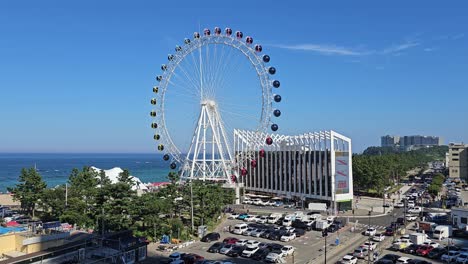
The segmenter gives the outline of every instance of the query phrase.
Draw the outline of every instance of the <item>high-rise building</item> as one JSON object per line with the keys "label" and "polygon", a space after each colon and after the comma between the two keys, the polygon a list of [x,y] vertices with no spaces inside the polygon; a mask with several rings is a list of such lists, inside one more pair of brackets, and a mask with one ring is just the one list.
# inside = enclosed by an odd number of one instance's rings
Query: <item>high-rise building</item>
{"label": "high-rise building", "polygon": [[462,180],[468,181],[468,144],[458,143],[449,143],[449,176],[452,178],[459,178]]}
{"label": "high-rise building", "polygon": [[419,135],[407,136],[392,136],[389,135],[381,137],[381,147],[398,147],[402,150],[408,151],[425,147],[438,146],[443,144],[442,138],[435,136],[423,136]]}
{"label": "high-rise building", "polygon": [[398,147],[399,145],[400,140],[400,136],[396,136],[386,135],[381,137],[381,146],[384,147]]}

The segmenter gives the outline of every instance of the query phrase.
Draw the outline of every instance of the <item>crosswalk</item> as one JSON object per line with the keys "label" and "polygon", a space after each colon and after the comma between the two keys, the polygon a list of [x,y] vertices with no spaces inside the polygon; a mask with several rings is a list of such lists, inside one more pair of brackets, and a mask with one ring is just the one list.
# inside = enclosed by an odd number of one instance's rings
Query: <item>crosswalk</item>
{"label": "crosswalk", "polygon": [[377,229],[379,231],[384,231],[386,228],[386,226],[378,225],[370,225],[370,226],[366,224],[360,223],[354,224],[356,223],[350,223],[352,227],[355,227],[355,230],[359,231],[363,230],[361,231],[365,230],[370,227]]}

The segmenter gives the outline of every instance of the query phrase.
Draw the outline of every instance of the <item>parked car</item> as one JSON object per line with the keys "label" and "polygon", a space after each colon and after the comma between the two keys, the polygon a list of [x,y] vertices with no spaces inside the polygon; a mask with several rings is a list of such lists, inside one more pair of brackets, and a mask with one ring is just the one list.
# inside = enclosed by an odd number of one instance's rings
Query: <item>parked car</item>
{"label": "parked car", "polygon": [[421,256],[425,256],[431,251],[435,248],[431,246],[422,245],[424,246],[420,246],[417,250],[416,253]]}
{"label": "parked car", "polygon": [[406,220],[409,221],[416,221],[418,217],[418,216],[410,214],[409,213],[406,217]]}
{"label": "parked car", "polygon": [[403,249],[402,248],[402,252],[403,252],[407,254],[416,254],[417,249],[418,251],[419,246],[415,244],[412,244],[408,246]]}
{"label": "parked car", "polygon": [[228,237],[229,238],[225,238],[223,241],[223,243],[228,244],[234,244],[239,240],[236,238],[232,237]]}
{"label": "parked car", "polygon": [[441,256],[441,258],[440,258],[442,262],[452,262],[458,258],[460,254],[460,252],[459,251],[451,250]]}
{"label": "parked car", "polygon": [[257,229],[250,234],[252,237],[261,237],[261,235],[267,230],[263,229]]}
{"label": "parked car", "polygon": [[399,202],[395,204],[394,207],[397,208],[403,208],[404,207],[404,203],[403,202]]}
{"label": "parked car", "polygon": [[305,235],[305,230],[296,228],[293,232],[296,234],[296,237],[300,237],[304,235]]}
{"label": "parked car", "polygon": [[369,249],[371,251],[375,250],[377,246],[377,243],[376,243],[372,241],[368,241],[364,243],[361,247]]}
{"label": "parked car", "polygon": [[278,263],[281,258],[282,260],[282,256],[283,258],[281,251],[273,251],[269,253],[268,253],[266,257],[265,258],[265,262],[268,263]]}
{"label": "parked car", "polygon": [[236,241],[235,245],[238,246],[245,246],[247,244],[248,240],[246,239],[241,239],[237,241]]}
{"label": "parked car", "polygon": [[468,252],[464,252],[460,254],[456,259],[456,263],[459,264],[464,264],[468,263]]}
{"label": "parked car", "polygon": [[220,234],[216,232],[212,232],[207,234],[203,237],[202,237],[201,241],[203,242],[207,242],[216,241],[220,239]]}
{"label": "parked car", "polygon": [[222,242],[217,242],[210,246],[210,247],[207,251],[211,253],[219,253],[220,249],[226,245]]}
{"label": "parked car", "polygon": [[352,255],[345,255],[341,260],[340,262],[343,264],[357,264],[358,259],[354,256]]}
{"label": "parked car", "polygon": [[395,262],[398,264],[409,264],[409,262],[411,259],[407,257],[401,257]]}
{"label": "parked car", "polygon": [[286,233],[288,234],[283,234],[285,235],[281,236],[280,240],[284,242],[288,242],[295,239],[296,238],[296,234],[294,233]]}
{"label": "parked car", "polygon": [[245,246],[250,247],[258,247],[260,243],[259,241],[253,240],[248,240],[246,244],[245,245]]}
{"label": "parked car", "polygon": [[427,256],[428,258],[433,259],[440,259],[443,254],[447,253],[447,250],[444,248],[434,248]]}
{"label": "parked car", "polygon": [[412,259],[410,260],[409,260],[408,264],[432,264],[432,263],[425,260],[419,259]]}
{"label": "parked car", "polygon": [[281,250],[283,254],[283,256],[288,256],[293,254],[295,250],[294,246],[286,245],[282,247]]}
{"label": "parked car", "polygon": [[236,245],[232,247],[232,249],[227,252],[226,255],[232,257],[236,257],[240,256],[245,249],[246,247],[244,246]]}
{"label": "parked car", "polygon": [[237,219],[242,220],[243,220],[248,216],[250,215],[243,213],[239,215],[238,215]]}
{"label": "parked car", "polygon": [[244,257],[249,258],[253,256],[253,254],[259,250],[260,249],[256,246],[251,246],[253,247],[246,247],[242,252],[241,256]]}
{"label": "parked car", "polygon": [[354,256],[358,258],[361,258],[362,259],[366,257],[369,253],[368,249],[366,248],[358,247],[360,248],[355,249],[353,253],[353,257]]}
{"label": "parked car", "polygon": [[234,213],[230,213],[232,214],[228,214],[228,219],[238,219],[239,215],[240,214]]}
{"label": "parked car", "polygon": [[327,229],[327,231],[331,233],[335,232],[339,230],[339,227],[336,225],[335,224],[331,224]]}
{"label": "parked car", "polygon": [[219,251],[220,254],[227,254],[234,246],[234,244],[225,244]]}
{"label": "parked car", "polygon": [[382,255],[381,259],[386,259],[390,260],[394,263],[401,257],[400,255],[392,254],[387,254],[383,256]]}
{"label": "parked car", "polygon": [[182,260],[183,258],[186,254],[187,253],[174,252],[170,254],[169,257],[170,261]]}
{"label": "parked car", "polygon": [[259,261],[263,261],[270,252],[271,251],[267,248],[261,248],[255,252],[252,256],[252,259]]}

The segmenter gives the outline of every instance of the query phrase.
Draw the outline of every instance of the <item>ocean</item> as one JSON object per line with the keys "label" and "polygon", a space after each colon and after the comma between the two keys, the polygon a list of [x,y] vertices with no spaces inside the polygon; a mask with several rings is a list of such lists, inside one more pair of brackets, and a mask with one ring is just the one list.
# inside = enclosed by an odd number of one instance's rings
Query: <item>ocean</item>
{"label": "ocean", "polygon": [[168,163],[163,161],[161,154],[46,154],[0,153],[0,192],[6,192],[7,187],[12,187],[18,183],[18,179],[22,168],[30,168],[35,166],[45,182],[46,182],[48,187],[53,187],[57,185],[66,183],[73,168],[81,169],[85,166],[94,166],[98,168],[107,170],[116,167],[129,170],[131,175],[139,178],[143,183],[154,182],[168,181],[167,176],[170,170]]}

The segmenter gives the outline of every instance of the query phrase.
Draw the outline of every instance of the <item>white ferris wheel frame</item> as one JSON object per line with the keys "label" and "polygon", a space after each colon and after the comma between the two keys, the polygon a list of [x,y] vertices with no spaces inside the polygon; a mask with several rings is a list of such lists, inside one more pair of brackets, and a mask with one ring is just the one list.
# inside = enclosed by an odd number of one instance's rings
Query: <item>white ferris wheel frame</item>
{"label": "white ferris wheel frame", "polygon": [[173,59],[168,61],[167,68],[163,72],[159,85],[158,97],[160,98],[157,109],[158,129],[160,132],[161,141],[164,146],[164,153],[171,155],[171,162],[177,162],[179,165],[184,163],[184,159],[182,153],[173,141],[168,130],[167,131],[164,107],[165,103],[165,95],[166,91],[170,85],[170,81],[175,71],[186,56],[198,50],[207,45],[226,45],[239,51],[246,56],[256,71],[262,88],[262,111],[256,131],[260,133],[266,132],[271,122],[273,95],[272,91],[273,86],[267,66],[260,55],[263,53],[256,52],[252,45],[246,44],[243,38],[239,38],[232,36],[217,34],[201,36],[185,42],[181,48],[173,54]]}

